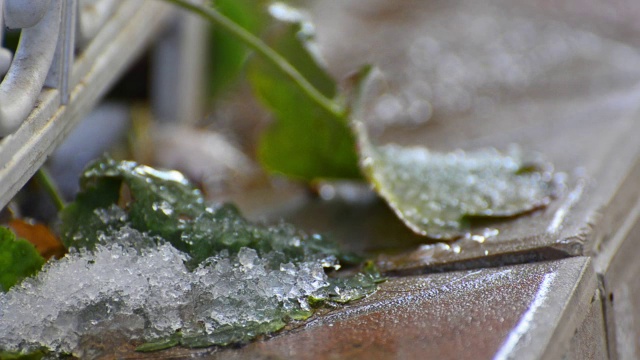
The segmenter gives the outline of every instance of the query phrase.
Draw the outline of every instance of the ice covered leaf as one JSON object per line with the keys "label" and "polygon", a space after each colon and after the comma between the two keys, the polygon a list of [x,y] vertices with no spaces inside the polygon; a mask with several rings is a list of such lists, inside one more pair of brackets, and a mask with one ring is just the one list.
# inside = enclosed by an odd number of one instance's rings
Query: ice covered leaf
{"label": "ice covered leaf", "polygon": [[129,161],[120,161],[108,160],[94,166],[83,173],[83,182],[103,181],[107,179],[121,180],[129,193],[130,199],[124,199],[120,198],[122,207],[127,211],[129,220],[134,228],[144,231],[149,231],[172,243],[177,248],[184,251],[188,250],[189,245],[180,238],[182,225],[185,221],[194,219],[205,209],[202,193],[197,189],[180,173],[176,171],[163,171]]}
{"label": "ice covered leaf", "polygon": [[4,227],[0,227],[0,291],[7,291],[13,286],[25,278],[35,274],[40,270],[45,261],[40,255],[32,244],[23,239],[17,239],[11,230]]}
{"label": "ice covered leaf", "polygon": [[388,203],[396,213],[414,232],[434,238],[447,239],[458,237],[464,233],[465,219],[469,217],[507,217],[517,215],[546,205],[550,200],[552,189],[549,175],[541,167],[523,161],[517,152],[505,155],[493,149],[483,149],[470,152],[461,151],[446,153],[433,152],[424,147],[403,147],[395,145],[375,146],[369,140],[363,124],[357,122],[362,169],[376,190]]}
{"label": "ice covered leaf", "polygon": [[351,255],[340,252],[336,245],[319,235],[309,235],[285,224],[268,227],[252,223],[245,219],[234,205],[205,206],[203,195],[177,171],[164,172],[128,161],[119,162],[111,159],[101,159],[89,166],[82,175],[81,190],[76,201],[70,204],[62,213],[63,238],[67,246],[92,249],[105,238],[118,239],[119,243],[141,241],[132,236],[125,237],[118,235],[121,228],[132,228],[170,242],[173,246],[189,255],[189,267],[194,268],[204,260],[222,250],[237,253],[241,247],[250,247],[262,252],[277,251],[283,254],[284,258],[300,260],[320,254],[337,258],[346,263],[359,262]]}
{"label": "ice covered leaf", "polygon": [[[181,237],[185,222],[194,219],[205,210],[203,195],[183,175],[175,171],[161,171],[129,161],[116,161],[105,157],[93,163],[83,173],[80,181],[81,189],[76,200],[62,211],[62,238],[66,246],[93,248],[98,241],[99,233],[107,233],[124,225],[127,220],[132,227],[144,231],[148,231],[170,242],[180,250],[189,251],[190,244],[186,243]],[[125,212],[117,211],[116,204]]]}
{"label": "ice covered leaf", "polygon": [[[327,292],[328,298],[323,300],[339,303],[346,303],[363,298],[371,292],[375,291],[377,284],[386,280],[381,275],[378,270],[372,262],[366,262],[360,272],[348,277],[333,278],[329,279],[329,291]],[[316,302],[322,299],[314,299]]]}
{"label": "ice covered leaf", "polygon": [[208,347],[214,345],[224,346],[232,344],[240,344],[249,342],[259,335],[270,334],[282,329],[287,325],[284,319],[276,318],[272,320],[264,322],[253,322],[242,326],[226,325],[214,330],[210,333],[205,335],[185,336],[180,341],[180,345],[190,348],[197,348]]}
{"label": "ice covered leaf", "polygon": [[285,223],[272,226],[266,226],[252,223],[244,218],[235,206],[228,204],[223,204],[206,210],[193,221],[186,223],[182,238],[191,245],[190,257],[191,255],[190,265],[195,266],[213,254],[223,250],[236,253],[243,247],[248,247],[256,250],[261,253],[277,252],[282,258],[277,261],[300,261],[312,257],[332,257],[348,264],[356,263],[360,261],[356,256],[340,251],[337,245],[318,234],[309,235]]}
{"label": "ice covered leaf", "polygon": [[[346,119],[335,115],[309,99],[294,83],[271,64],[257,56],[251,63],[249,69],[249,78],[258,96],[273,113],[275,121],[263,135],[258,146],[258,155],[261,162],[268,170],[306,181],[325,178],[361,178],[357,163],[357,155],[355,149],[355,138]],[[313,51],[313,27],[300,12],[281,4],[270,7],[271,13],[283,23],[268,40],[269,44],[281,54],[326,97],[333,98],[336,94],[336,85],[327,73]]]}
{"label": "ice covered leaf", "polygon": [[376,68],[363,68],[353,79],[350,97],[352,126],[357,137],[361,169],[375,190],[390,206],[404,223],[416,233],[438,239],[453,239],[465,233],[469,217],[510,217],[544,206],[550,201],[553,191],[550,166],[539,161],[525,161],[519,152],[514,150],[509,154],[503,154],[494,149],[483,149],[467,152],[459,151],[447,153],[432,152],[426,147],[404,147],[396,145],[379,146],[372,143],[362,120],[366,117],[366,112],[382,85],[381,73]]}
{"label": "ice covered leaf", "polygon": [[114,239],[109,245],[97,244],[93,251],[73,251],[60,260],[48,263],[36,277],[13,288],[6,294],[0,294],[0,349],[27,352],[44,346],[54,351],[71,353],[81,358],[100,349],[86,349],[87,339],[112,331],[133,339],[145,339],[147,343],[139,347],[139,351],[155,351],[180,344],[186,347],[200,347],[248,342],[258,336],[280,330],[289,322],[308,318],[316,308],[326,303],[335,303],[358,299],[375,291],[375,284],[379,279],[375,269],[366,268],[356,274],[338,279],[330,278],[324,271],[328,261],[337,266],[337,261],[320,255],[309,256],[302,260],[289,259],[278,251],[258,251],[244,246],[235,255],[224,250],[212,256],[191,272],[185,265],[185,254],[168,244],[137,250],[121,245]]}
{"label": "ice covered leaf", "polygon": [[101,216],[100,209],[107,208],[118,201],[120,188],[120,181],[116,179],[103,179],[99,181],[85,182],[81,184],[82,190],[77,196],[75,201],[67,205],[60,213],[60,217],[62,221],[61,228],[61,240],[67,248],[93,248],[98,240],[98,234],[101,232],[107,232],[111,226],[120,226],[122,223],[114,218]]}

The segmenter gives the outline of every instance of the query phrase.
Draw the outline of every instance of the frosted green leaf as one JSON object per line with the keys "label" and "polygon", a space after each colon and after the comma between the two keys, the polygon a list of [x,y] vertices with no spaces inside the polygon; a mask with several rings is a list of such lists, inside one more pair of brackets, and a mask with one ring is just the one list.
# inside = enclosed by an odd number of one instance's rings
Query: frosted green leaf
{"label": "frosted green leaf", "polygon": [[317,308],[356,300],[374,292],[382,278],[372,262],[339,276],[328,276],[345,265],[360,262],[358,257],[341,251],[337,245],[319,234],[308,234],[284,222],[270,226],[250,222],[231,204],[207,205],[200,191],[178,172],[158,170],[132,162],[103,158],[88,166],[81,178],[81,193],[62,213],[61,229],[67,246],[75,249],[62,259],[51,263],[27,284],[14,287],[6,294],[0,293],[0,348],[16,354],[41,348],[82,354],[85,339],[100,336],[106,331],[121,331],[133,338],[147,340],[136,351],[157,351],[178,345],[190,348],[245,343],[259,336],[279,331],[288,324],[310,318]]}
{"label": "frosted green leaf", "polygon": [[439,239],[452,239],[465,233],[465,219],[469,217],[511,217],[544,206],[550,201],[552,190],[549,173],[542,170],[542,165],[525,162],[517,152],[507,155],[501,153],[494,149],[484,149],[468,152],[437,153],[422,147],[403,147],[395,145],[375,146],[369,140],[362,123],[357,123],[356,127],[360,139],[361,167],[378,193],[385,199],[400,218],[416,233]]}
{"label": "frosted green leaf", "polygon": [[[190,267],[195,267],[207,258],[220,251],[225,250],[237,253],[241,247],[249,247],[263,251],[280,251],[289,259],[302,259],[306,256],[321,254],[334,256],[344,263],[355,263],[362,261],[349,254],[341,252],[336,245],[318,234],[306,234],[285,223],[269,227],[252,223],[243,217],[235,206],[228,204],[210,207],[206,205],[202,193],[181,174],[175,171],[162,171],[129,161],[118,161],[108,158],[102,158],[89,165],[81,177],[81,191],[76,199],[61,214],[62,239],[67,247],[94,249],[104,236],[120,238],[117,234],[124,228],[132,228],[170,242],[176,248],[188,254]],[[126,239],[135,241],[137,248],[153,245],[152,240],[135,237]],[[127,200],[120,199],[121,188],[126,188]]]}

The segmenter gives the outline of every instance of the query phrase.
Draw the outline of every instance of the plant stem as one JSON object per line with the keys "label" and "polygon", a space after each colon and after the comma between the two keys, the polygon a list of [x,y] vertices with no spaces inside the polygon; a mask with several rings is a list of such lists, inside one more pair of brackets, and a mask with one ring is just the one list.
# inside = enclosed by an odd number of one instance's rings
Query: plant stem
{"label": "plant stem", "polygon": [[61,195],[57,186],[46,169],[42,167],[36,172],[35,177],[36,179],[45,190],[51,198],[55,205],[57,210],[60,211],[64,208],[66,204]]}
{"label": "plant stem", "polygon": [[325,96],[319,91],[292,65],[281,55],[271,48],[261,40],[213,8],[189,2],[188,0],[164,0],[192,12],[219,26],[235,37],[247,46],[263,56],[285,74],[313,101],[334,115],[340,118],[345,118],[345,113],[340,105]]}

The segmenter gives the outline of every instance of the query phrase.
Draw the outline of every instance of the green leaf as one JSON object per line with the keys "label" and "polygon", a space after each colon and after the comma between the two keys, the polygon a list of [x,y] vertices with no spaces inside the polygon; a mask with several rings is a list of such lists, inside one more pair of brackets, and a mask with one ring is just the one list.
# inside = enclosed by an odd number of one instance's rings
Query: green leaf
{"label": "green leaf", "polygon": [[233,255],[243,247],[248,247],[256,250],[260,253],[276,251],[282,254],[281,262],[300,261],[310,257],[326,257],[333,256],[344,263],[349,264],[359,259],[352,254],[342,252],[336,244],[317,234],[309,235],[287,224],[281,224],[273,226],[265,226],[251,223],[243,217],[234,205],[224,204],[213,208],[209,208],[192,221],[186,223],[181,239],[191,245],[189,253],[191,259],[188,266],[194,268],[204,260],[224,249]]}
{"label": "green leaf", "polygon": [[[211,92],[214,96],[219,94],[236,80],[243,69],[250,52],[244,45],[237,41],[234,37],[223,30],[212,25],[211,29],[210,64],[209,62],[211,77],[210,82]],[[267,16],[265,9],[266,1],[260,0],[215,0],[214,5],[218,11],[248,31],[254,34],[259,34],[266,24]]]}
{"label": "green leaf", "polygon": [[48,351],[42,350],[37,350],[32,352],[27,353],[17,352],[12,352],[0,351],[0,360],[39,360],[45,357],[48,353]]}
{"label": "green leaf", "polygon": [[45,261],[40,255],[32,244],[25,240],[16,238],[12,231],[4,227],[0,227],[0,290],[5,292],[25,278],[33,275],[40,270]]}
{"label": "green leaf", "polygon": [[241,325],[228,325],[222,326],[214,330],[211,334],[203,335],[186,336],[181,339],[180,345],[189,348],[202,348],[215,345],[222,346],[226,346],[232,344],[239,344],[246,343],[261,335],[273,333],[280,330],[287,325],[282,319],[276,318],[271,321],[263,322],[257,322]]}
{"label": "green leaf", "polygon": [[534,166],[523,161],[519,154],[504,155],[493,149],[484,149],[468,152],[437,153],[422,147],[403,147],[395,145],[376,146],[371,143],[362,123],[356,123],[358,135],[362,169],[376,190],[388,203],[400,218],[416,233],[439,239],[451,239],[464,235],[468,217],[506,217],[518,215],[546,205],[551,199],[553,187],[548,173],[541,170],[543,166]]}
{"label": "green leaf", "polygon": [[449,153],[430,152],[426,147],[405,147],[394,145],[377,146],[372,143],[363,122],[367,104],[371,103],[375,91],[379,88],[381,76],[379,70],[364,68],[355,79],[350,101],[353,128],[358,138],[358,146],[362,171],[379,195],[383,197],[401,220],[416,233],[437,239],[453,239],[464,235],[469,224],[468,219],[474,217],[508,217],[518,215],[547,205],[553,194],[550,166],[537,162],[524,161],[518,151],[505,155],[494,149],[482,149],[471,152],[458,151]]}
{"label": "green leaf", "polygon": [[176,346],[180,344],[181,338],[181,333],[176,333],[175,335],[168,338],[146,343],[136,347],[135,351],[140,352],[151,352],[158,351],[170,348]]}
{"label": "green leaf", "polygon": [[[355,150],[355,138],[349,127],[347,119],[333,114],[311,100],[300,90],[296,84],[263,58],[256,57],[249,66],[249,78],[257,95],[273,113],[275,121],[262,137],[258,149],[258,156],[261,162],[268,170],[306,181],[336,178],[359,179],[361,175],[357,163],[357,154]],[[299,70],[301,74],[325,96],[331,98],[336,97],[336,85],[309,49],[313,49],[313,34],[311,25],[300,14],[289,8],[285,8],[288,22],[284,22],[275,34],[268,39],[269,44]]]}
{"label": "green leaf", "polygon": [[[107,234],[122,227],[125,223],[129,223],[133,228],[159,236],[168,241],[178,249],[188,252],[191,246],[181,238],[186,223],[204,212],[205,208],[203,196],[183,175],[176,171],[161,171],[129,161],[118,162],[112,159],[104,158],[93,163],[85,170],[80,181],[81,191],[76,200],[65,208],[62,213],[62,239],[66,246],[72,247],[93,249],[99,240],[101,234]],[[126,213],[118,213],[118,202],[123,209]]]}
{"label": "green leaf", "polygon": [[[263,165],[271,171],[307,181],[322,179],[347,178],[359,179],[361,175],[356,165],[358,158],[354,150],[357,143],[360,150],[361,168],[378,193],[385,199],[407,225],[417,233],[435,238],[450,239],[463,235],[466,218],[481,216],[505,217],[517,215],[545,205],[550,201],[552,186],[545,173],[525,163],[517,156],[500,154],[494,150],[481,150],[470,153],[443,154],[430,152],[425,148],[404,148],[391,145],[378,148],[371,143],[362,124],[363,93],[369,81],[359,82],[358,91],[351,94],[340,94],[339,101],[328,99],[336,97],[336,87],[319,62],[314,52],[312,27],[300,12],[281,4],[270,8],[272,14],[287,24],[270,41],[272,49],[218,13],[192,5],[181,0],[171,0],[195,11],[211,21],[223,26],[240,40],[263,56],[254,61],[250,69],[250,78],[257,94],[274,113],[276,121],[263,135],[258,148],[258,156]],[[357,130],[355,136],[349,129],[350,124]]]}
{"label": "green leaf", "polygon": [[109,231],[111,225],[119,226],[122,223],[112,224],[100,216],[100,209],[107,208],[118,201],[121,181],[114,179],[103,179],[99,181],[87,182],[81,185],[83,189],[77,196],[75,201],[69,204],[59,213],[62,221],[61,228],[61,240],[66,248],[94,248],[98,240],[98,234],[101,232],[105,233]]}

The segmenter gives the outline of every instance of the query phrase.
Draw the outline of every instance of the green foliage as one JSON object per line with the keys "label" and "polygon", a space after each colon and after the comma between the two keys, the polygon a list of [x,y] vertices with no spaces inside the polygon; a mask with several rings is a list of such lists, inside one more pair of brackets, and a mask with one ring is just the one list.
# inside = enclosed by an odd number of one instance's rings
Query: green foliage
{"label": "green foliage", "polygon": [[32,244],[23,239],[17,239],[11,230],[4,227],[0,227],[0,290],[5,292],[25,278],[33,275],[40,270],[45,261],[40,255]]}
{"label": "green foliage", "polygon": [[189,348],[200,348],[209,347],[214,345],[223,346],[246,343],[261,335],[275,332],[285,327],[286,323],[280,319],[274,319],[273,321],[262,323],[253,323],[242,326],[224,325],[217,329],[212,333],[207,335],[199,334],[186,335],[179,333],[167,340],[162,340],[155,342],[146,343],[136,348],[136,351],[143,352],[151,352],[165,349],[179,345]]}
{"label": "green foliage", "polygon": [[251,223],[242,216],[234,205],[226,204],[214,208],[210,208],[187,225],[182,235],[184,240],[192,244],[190,253],[192,267],[219,251],[226,250],[233,254],[238,252],[243,247],[253,248],[260,253],[275,251],[283,253],[282,261],[301,261],[310,256],[331,255],[346,263],[351,263],[354,255],[342,253],[335,243],[329,241],[319,234],[308,235],[287,224],[281,224],[268,227]]}
{"label": "green foliage", "polygon": [[[178,345],[190,348],[200,348],[214,345],[225,346],[232,344],[246,343],[260,335],[273,333],[284,328],[289,321],[304,321],[313,315],[314,311],[295,308],[285,310],[281,313],[274,313],[270,321],[246,323],[241,325],[224,325],[216,329],[210,334],[195,333],[191,334],[176,333],[170,338],[144,344],[136,348],[136,351],[149,352],[166,349]],[[377,284],[385,280],[373,264],[368,261],[360,271],[351,276],[330,279],[325,291],[308,299],[309,304],[315,309],[322,307],[328,303],[341,304],[360,299],[370,294],[376,290]]]}
{"label": "green foliage", "polygon": [[74,202],[70,203],[62,213],[62,238],[65,245],[71,247],[93,249],[102,238],[126,226],[151,234],[169,242],[178,249],[190,255],[190,266],[194,267],[210,256],[224,250],[236,253],[243,247],[250,247],[263,252],[275,250],[280,251],[289,259],[302,260],[305,256],[322,254],[335,256],[347,264],[358,260],[354,255],[341,253],[337,246],[318,235],[307,235],[286,224],[270,227],[253,224],[244,218],[233,205],[206,206],[202,193],[176,171],[161,171],[129,161],[120,162],[107,158],[92,163],[84,172],[81,179],[81,191]]}
{"label": "green foliage", "polygon": [[[333,179],[337,178],[356,179],[361,178],[357,163],[357,154],[355,150],[355,138],[349,127],[347,118],[330,112],[301,92],[297,84],[275,68],[273,64],[260,57],[256,57],[251,63],[249,69],[249,78],[257,95],[272,112],[276,121],[262,136],[258,149],[258,156],[261,162],[268,170],[302,180],[311,181],[318,179]],[[269,38],[268,43],[283,56],[315,87],[326,97],[333,98],[337,95],[336,85],[319,62],[308,49],[313,47],[313,36],[308,25],[301,17],[299,21],[282,23],[275,33]]]}

